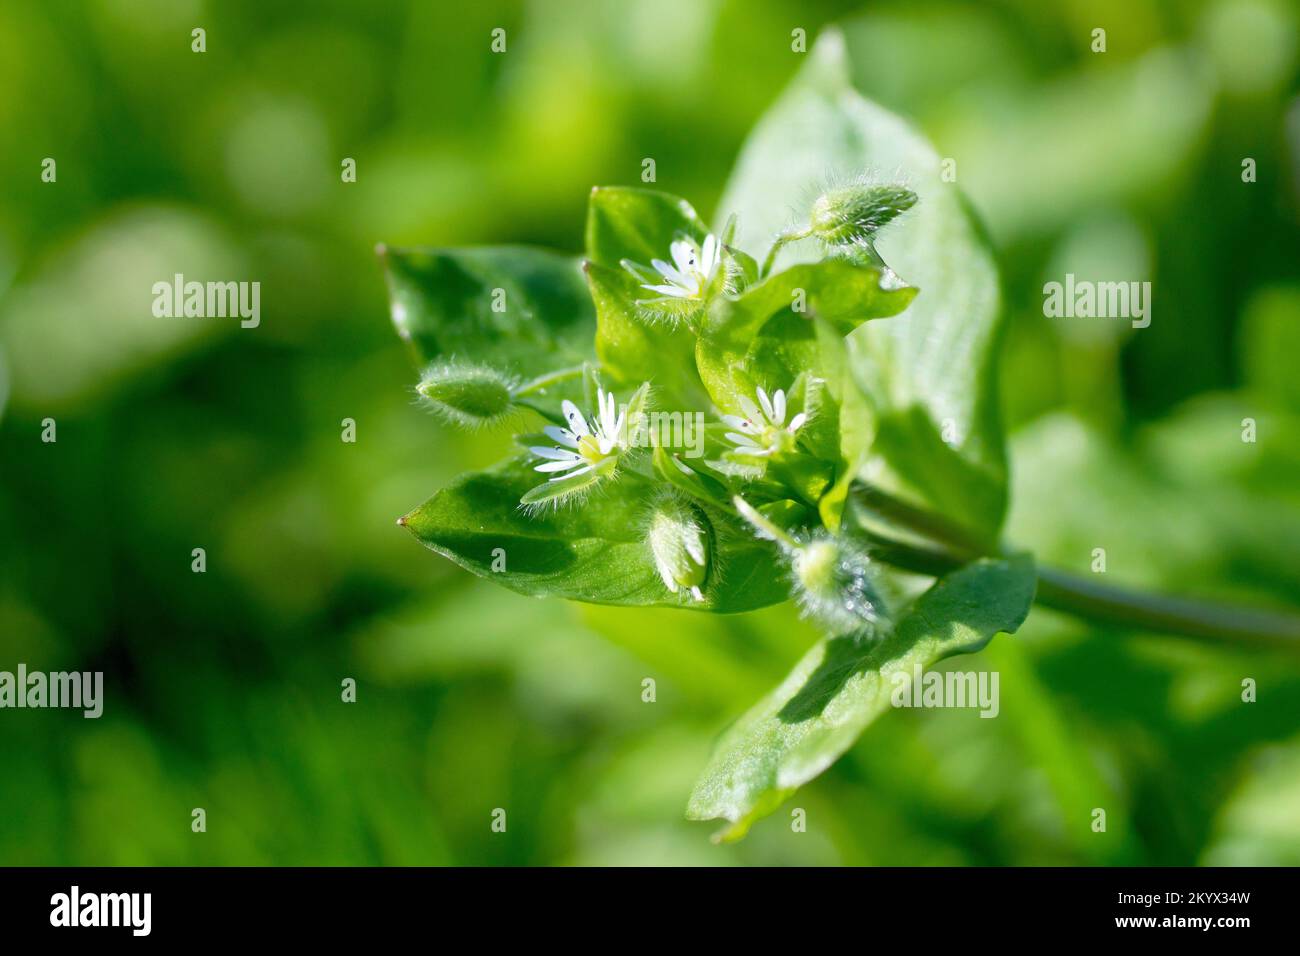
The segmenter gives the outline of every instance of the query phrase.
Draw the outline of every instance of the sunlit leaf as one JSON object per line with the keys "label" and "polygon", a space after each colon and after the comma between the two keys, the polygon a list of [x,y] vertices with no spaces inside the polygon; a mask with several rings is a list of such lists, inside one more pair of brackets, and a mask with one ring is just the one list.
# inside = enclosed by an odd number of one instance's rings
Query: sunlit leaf
{"label": "sunlit leaf", "polygon": [[400,522],[427,547],[472,572],[521,593],[617,605],[669,605],[724,612],[742,611],[773,604],[789,595],[771,545],[755,539],[719,510],[706,512],[715,529],[717,575],[713,573],[703,590],[705,601],[685,603],[665,588],[644,535],[649,483],[636,471],[624,470],[614,479],[600,481],[576,498],[551,507],[521,508],[519,499],[546,481],[546,476],[533,470],[531,459],[518,458],[489,471],[467,474],[406,516]]}
{"label": "sunlit leaf", "polygon": [[389,284],[392,318],[399,335],[410,344],[416,359],[422,364],[444,359],[487,364],[524,381],[593,359],[594,311],[576,258],[530,247],[486,247],[463,249],[386,249],[381,252]]}
{"label": "sunlit leaf", "polygon": [[899,682],[910,678],[915,667],[926,668],[945,657],[978,650],[998,632],[1014,632],[1027,615],[1037,585],[1033,565],[1026,556],[1009,560],[980,560],[935,583],[897,623],[892,634],[876,641],[860,641],[852,637],[834,637],[818,643],[797,665],[784,682],[727,730],[690,798],[688,817],[699,820],[724,819],[729,823],[719,836],[727,840],[742,837],[756,819],[774,810],[794,790],[821,773],[852,745],[864,729],[891,707],[891,695]]}

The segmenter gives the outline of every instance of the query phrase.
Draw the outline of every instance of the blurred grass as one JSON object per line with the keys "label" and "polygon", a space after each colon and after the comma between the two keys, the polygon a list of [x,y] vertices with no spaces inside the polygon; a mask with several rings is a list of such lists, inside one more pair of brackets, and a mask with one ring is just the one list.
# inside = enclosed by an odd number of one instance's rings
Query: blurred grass
{"label": "blurred grass", "polygon": [[[0,438],[0,667],[103,669],[109,698],[101,721],[53,711],[0,713],[0,863],[666,863],[1299,863],[1300,669],[1293,663],[1096,632],[1043,611],[972,664],[1002,671],[1003,715],[908,710],[877,723],[841,763],[790,802],[808,811],[808,833],[793,833],[779,814],[738,845],[715,848],[681,813],[716,732],[784,673],[813,635],[788,609],[730,618],[535,603],[476,582],[417,546],[392,522],[461,470],[493,461],[505,435],[453,436],[412,404],[413,373],[389,327],[374,243],[532,242],[577,249],[590,185],[638,181],[643,157],[656,159],[659,186],[711,209],[743,135],[798,65],[789,32],[844,21],[861,89],[924,127],[998,240],[1011,318],[1003,379],[1017,485],[1010,534],[1054,562],[1082,569],[1103,545],[1117,581],[1294,606],[1300,590],[1300,413],[1293,346],[1300,321],[1297,9],[1281,0],[942,3],[612,2],[309,4],[11,0],[0,8]],[[257,330],[149,318],[149,285],[176,272],[262,281],[263,323]],[[1150,329],[1044,320],[1040,286],[1065,270],[1154,282]],[[489,30],[507,28],[508,54],[489,53]],[[189,572],[191,548],[207,548],[207,574]],[[1095,806],[1108,808],[1108,834],[1088,830]],[[191,808],[207,809],[208,833],[190,833]],[[1241,418],[1258,420],[1259,442],[1240,442]],[[1108,53],[1089,51],[1093,27],[1108,29]],[[1240,703],[1242,678],[1258,680],[1258,703]],[[339,182],[342,157],[356,158],[358,182]],[[507,834],[489,831],[493,808],[508,810]],[[192,27],[207,29],[207,53],[190,52]],[[339,441],[341,419],[357,420],[357,444]],[[42,158],[57,159],[57,183],[39,181]],[[340,702],[343,678],[358,680],[357,704]],[[58,419],[58,443],[39,440],[46,416]],[[1241,182],[1242,158],[1256,160],[1258,183]],[[656,680],[656,703],[641,702],[643,679]]]}

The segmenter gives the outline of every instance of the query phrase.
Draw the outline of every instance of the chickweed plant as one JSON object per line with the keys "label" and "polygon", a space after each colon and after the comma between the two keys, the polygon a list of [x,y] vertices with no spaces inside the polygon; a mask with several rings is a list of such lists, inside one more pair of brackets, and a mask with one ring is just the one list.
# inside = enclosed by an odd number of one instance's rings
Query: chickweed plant
{"label": "chickweed plant", "polygon": [[[703,613],[734,613],[791,599],[826,635],[779,686],[727,730],[688,802],[689,817],[727,821],[719,837],[732,840],[837,759],[888,705],[891,676],[981,647],[999,632],[1015,632],[1035,601],[1111,624],[1249,644],[1297,644],[1300,632],[1294,619],[1127,593],[1043,568],[1000,538],[1007,500],[1007,470],[996,388],[1001,306],[994,258],[938,154],[906,123],[851,91],[839,35],[823,35],[799,76],[752,133],[722,200],[723,217],[712,227],[682,198],[646,188],[597,187],[589,197],[583,258],[524,247],[380,250],[389,281],[393,321],[421,367],[417,395],[444,420],[459,427],[515,426],[518,449],[494,469],[465,476],[398,521],[427,547],[483,577],[525,594],[625,606],[665,605]],[[685,441],[681,422],[703,419],[703,442]]]}

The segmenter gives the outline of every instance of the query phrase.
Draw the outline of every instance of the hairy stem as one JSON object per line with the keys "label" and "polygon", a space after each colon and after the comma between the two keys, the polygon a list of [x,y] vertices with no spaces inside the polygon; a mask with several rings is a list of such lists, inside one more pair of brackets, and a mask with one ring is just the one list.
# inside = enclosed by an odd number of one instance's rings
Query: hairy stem
{"label": "hairy stem", "polygon": [[[1226,645],[1300,651],[1300,615],[1159,595],[1102,584],[1087,577],[1039,565],[1036,603],[1103,625],[1180,636]],[[908,504],[867,485],[854,486],[853,501],[869,512],[933,543],[922,545],[898,542],[873,534],[873,552],[886,562],[917,573],[940,575],[980,556],[994,556],[1013,552],[1015,548],[982,546],[971,533],[943,517]]]}
{"label": "hairy stem", "polygon": [[792,227],[778,234],[774,241],[765,258],[759,273],[760,279],[767,276],[771,272],[776,256],[780,249],[790,242],[805,238],[811,234],[811,229],[807,227],[797,228]]}

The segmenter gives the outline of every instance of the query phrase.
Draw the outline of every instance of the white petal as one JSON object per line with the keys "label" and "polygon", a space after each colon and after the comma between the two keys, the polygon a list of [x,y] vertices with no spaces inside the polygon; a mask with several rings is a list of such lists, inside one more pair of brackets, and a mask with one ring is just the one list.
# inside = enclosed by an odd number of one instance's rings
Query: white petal
{"label": "white petal", "polygon": [[571,448],[578,448],[578,443],[577,436],[568,430],[552,425],[544,426],[543,432],[549,437],[561,444]]}
{"label": "white petal", "polygon": [[582,459],[575,458],[567,461],[549,461],[534,467],[537,472],[550,472],[565,471],[575,468],[582,464]]}
{"label": "white petal", "polygon": [[724,423],[739,431],[757,434],[759,430],[750,420],[734,415],[722,415],[721,418]]}
{"label": "white petal", "polygon": [[773,394],[773,407],[775,415],[774,424],[780,425],[784,423],[787,409],[786,402],[786,397],[783,390],[779,389]]}
{"label": "white petal", "polygon": [[563,481],[591,471],[593,466],[591,464],[583,467],[568,473],[569,474],[562,475],[549,479],[552,482]]}
{"label": "white petal", "polygon": [[602,411],[602,422],[605,426],[606,435],[612,438],[616,436],[619,430],[619,418],[616,411],[617,405],[615,397],[612,392],[607,394],[606,404]]}
{"label": "white petal", "polygon": [[695,246],[689,240],[675,240],[670,247],[671,256],[678,269],[683,275],[687,275],[697,267]]}
{"label": "white petal", "polygon": [[801,412],[792,419],[788,427],[788,431],[793,434],[799,430],[806,421],[808,417],[806,413]]}
{"label": "white petal", "polygon": [[695,601],[699,602],[703,602],[704,598],[700,588],[697,586],[693,586],[690,590],[691,594]]}
{"label": "white petal", "polygon": [[655,268],[665,279],[672,283],[683,284],[687,284],[689,280],[686,273],[680,272],[675,268],[662,260],[656,259],[652,261]]}
{"label": "white petal", "polygon": [[677,298],[692,298],[696,295],[689,290],[677,286],[661,285],[642,285],[643,288],[665,295]]}
{"label": "white petal", "polygon": [[562,412],[569,426],[570,431],[576,436],[585,436],[591,433],[584,416],[574,403],[566,399],[562,403]]}
{"label": "white petal", "polygon": [[719,243],[716,236],[710,233],[704,241],[701,256],[700,271],[707,276],[712,272],[719,259]]}
{"label": "white petal", "polygon": [[533,454],[545,459],[560,461],[576,461],[582,459],[575,452],[560,448],[555,448],[540,446],[529,447],[529,449]]}
{"label": "white petal", "polygon": [[757,396],[761,404],[764,413],[768,421],[774,424],[777,423],[774,416],[774,411],[770,398],[761,386],[756,389]]}
{"label": "white petal", "polygon": [[683,463],[678,456],[673,455],[671,460],[682,473],[688,476],[694,474],[691,468]]}
{"label": "white petal", "polygon": [[744,434],[732,432],[729,432],[724,436],[738,446],[746,448],[756,448],[761,447],[749,436]]}

